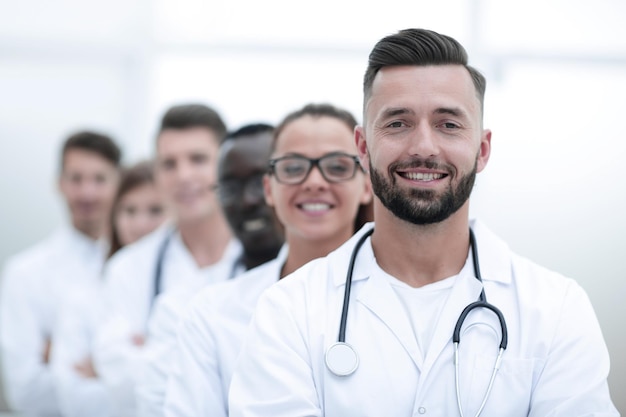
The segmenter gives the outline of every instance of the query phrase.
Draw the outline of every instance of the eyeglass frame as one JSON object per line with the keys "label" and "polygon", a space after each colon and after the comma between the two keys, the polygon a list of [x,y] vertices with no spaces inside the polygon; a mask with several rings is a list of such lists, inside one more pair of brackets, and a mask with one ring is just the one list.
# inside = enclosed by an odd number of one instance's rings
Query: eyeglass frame
{"label": "eyeglass frame", "polygon": [[[274,176],[279,183],[286,185],[299,185],[305,182],[308,178],[314,167],[316,167],[325,180],[330,183],[340,183],[353,179],[359,169],[363,172],[365,172],[359,160],[358,156],[349,154],[344,152],[330,152],[318,158],[309,158],[302,155],[296,154],[287,155],[269,160],[267,174],[270,176]],[[275,166],[277,162],[287,159],[297,159],[309,161],[309,167],[306,173],[300,182],[282,182],[276,174]],[[338,156],[351,158],[354,163],[354,168],[352,174],[347,178],[339,180],[332,180],[328,178],[319,164],[321,160],[331,157],[336,157]]]}

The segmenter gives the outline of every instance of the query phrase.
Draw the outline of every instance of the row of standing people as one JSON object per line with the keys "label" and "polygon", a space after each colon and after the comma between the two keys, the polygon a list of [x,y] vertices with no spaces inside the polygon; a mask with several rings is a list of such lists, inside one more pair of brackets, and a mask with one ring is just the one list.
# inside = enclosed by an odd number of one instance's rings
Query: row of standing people
{"label": "row of standing people", "polygon": [[[381,39],[372,49],[364,79],[363,124],[359,127],[349,113],[327,105],[310,105],[287,116],[275,129],[258,175],[235,178],[260,150],[234,151],[244,140],[220,143],[225,130],[218,116],[207,107],[175,108],[165,115],[157,140],[157,178],[173,208],[174,220],[145,238],[119,251],[105,266],[104,314],[91,341],[92,368],[111,408],[84,411],[82,415],[157,416],[228,416],[239,417],[456,415],[523,416],[618,416],[608,391],[609,356],[588,296],[576,282],[517,255],[480,221],[469,218],[469,199],[477,174],[485,169],[491,155],[492,132],[482,126],[486,78],[468,63],[467,52],[455,39],[429,30],[406,29]],[[273,208],[282,228],[245,207],[255,198]],[[359,227],[357,212],[372,201],[375,221]],[[268,232],[275,237],[264,251],[258,251]],[[210,128],[199,121],[209,115]]]}
{"label": "row of standing people", "polygon": [[[267,124],[251,124],[229,134],[217,112],[204,105],[184,105],[171,108],[163,117],[157,140],[154,168],[143,163],[123,173],[112,218],[110,246],[105,240],[107,197],[115,189],[120,153],[112,141],[101,135],[85,132],[68,139],[62,153],[61,181],[81,182],[84,189],[100,180],[103,190],[91,192],[103,200],[90,202],[88,197],[77,197],[75,210],[66,191],[73,225],[62,232],[100,249],[101,256],[106,248],[113,257],[103,264],[105,257],[84,258],[70,246],[51,240],[13,258],[5,269],[2,316],[15,326],[3,326],[3,351],[5,384],[10,405],[28,415],[107,416],[162,415],[168,376],[174,360],[178,316],[200,288],[236,278],[242,273],[274,259],[281,271],[273,280],[337,247],[372,216],[368,183],[357,162],[351,134],[357,121],[348,112],[329,105],[309,105],[287,117],[276,132]],[[267,175],[269,156],[278,154],[288,157],[270,168],[272,173],[314,168],[310,163],[320,157],[318,174],[308,175],[303,185],[271,181],[282,174]],[[99,221],[99,232],[89,230],[80,220],[80,210],[94,212]],[[351,176],[333,185],[332,169],[351,171]],[[303,188],[298,204],[283,189]],[[34,295],[19,293],[38,285]],[[81,171],[80,163],[93,168],[93,172]],[[40,287],[54,286],[54,294]],[[76,263],[76,271],[68,270],[67,265]],[[48,259],[33,258],[35,251]],[[154,189],[152,169],[159,187]],[[124,221],[132,214],[136,222]],[[111,158],[99,148],[108,148]],[[245,305],[251,314],[254,304]]]}

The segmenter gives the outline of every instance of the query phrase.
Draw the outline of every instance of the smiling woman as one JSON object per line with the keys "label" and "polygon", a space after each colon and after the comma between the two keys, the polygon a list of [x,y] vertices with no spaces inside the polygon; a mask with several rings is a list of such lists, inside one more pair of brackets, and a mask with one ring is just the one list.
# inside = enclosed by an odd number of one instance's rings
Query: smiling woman
{"label": "smiling woman", "polygon": [[356,122],[348,112],[329,105],[309,105],[288,115],[276,129],[269,174],[264,183],[266,198],[269,204],[275,208],[278,218],[284,226],[286,239],[291,249],[282,271],[282,276],[286,275],[309,260],[325,255],[349,238],[354,232],[354,220],[359,206],[368,204],[371,199],[370,183],[357,159],[353,133]]}
{"label": "smiling woman", "polygon": [[150,161],[143,161],[123,170],[111,213],[111,237],[109,258],[122,247],[132,243],[154,230],[166,220],[166,212],[163,200],[154,182],[154,164]]}
{"label": "smiling woman", "polygon": [[[179,367],[171,373],[165,408],[166,414],[189,417],[200,415],[223,417],[228,416],[228,390],[236,359],[257,300],[265,289],[313,259],[324,256],[338,247],[353,235],[357,221],[369,220],[358,217],[371,201],[370,184],[357,159],[353,133],[356,122],[353,116],[346,111],[327,104],[310,104],[284,118],[274,132],[268,173],[263,180],[266,201],[276,212],[278,218],[284,227],[286,244],[276,259],[249,271],[235,280],[218,287],[206,289],[197,296],[179,326]],[[247,198],[251,199],[258,195],[246,185]]]}

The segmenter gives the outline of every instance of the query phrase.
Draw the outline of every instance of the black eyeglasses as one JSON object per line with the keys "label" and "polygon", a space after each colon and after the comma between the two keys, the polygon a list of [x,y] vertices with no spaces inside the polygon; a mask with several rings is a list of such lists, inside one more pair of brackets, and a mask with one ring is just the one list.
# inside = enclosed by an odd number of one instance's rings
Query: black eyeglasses
{"label": "black eyeglasses", "polygon": [[307,178],[315,165],[318,168],[325,180],[331,183],[343,182],[352,179],[360,166],[358,157],[344,153],[338,152],[328,154],[316,159],[312,159],[297,155],[286,156],[269,160],[269,174],[275,176],[277,181],[284,184],[293,185],[297,185],[303,183]]}

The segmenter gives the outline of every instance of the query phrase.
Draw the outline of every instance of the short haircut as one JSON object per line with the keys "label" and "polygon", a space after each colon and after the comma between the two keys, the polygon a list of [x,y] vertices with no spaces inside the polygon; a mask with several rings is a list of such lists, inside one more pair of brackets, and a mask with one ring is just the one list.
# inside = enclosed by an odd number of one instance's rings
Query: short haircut
{"label": "short haircut", "polygon": [[225,140],[232,139],[236,139],[241,137],[250,136],[256,135],[264,133],[273,133],[274,129],[272,125],[264,123],[253,123],[249,124],[246,124],[235,130],[230,132],[226,135]]}
{"label": "short haircut", "polygon": [[168,109],[162,118],[159,131],[159,136],[164,130],[171,129],[186,129],[200,127],[206,128],[214,132],[219,142],[222,142],[226,134],[226,125],[217,111],[203,104],[184,104],[174,106]]}
{"label": "short haircut", "polygon": [[368,66],[364,78],[363,90],[364,94],[364,107],[370,96],[374,79],[380,69],[391,66],[401,66],[462,65],[467,69],[473,81],[480,104],[482,113],[486,86],[485,77],[477,70],[469,65],[467,52],[461,44],[451,37],[426,29],[405,29],[381,39],[374,47],[369,56]]}
{"label": "short haircut", "polygon": [[68,137],[63,144],[61,156],[61,169],[64,169],[65,159],[68,152],[72,150],[81,150],[94,153],[108,161],[116,167],[120,166],[122,154],[119,147],[112,138],[104,134],[92,131],[79,131]]}
{"label": "short haircut", "polygon": [[339,120],[346,124],[349,129],[353,131],[357,123],[355,117],[348,111],[326,103],[318,104],[311,103],[306,105],[300,109],[288,114],[278,125],[274,131],[274,138],[272,146],[272,150],[275,149],[276,140],[287,125],[300,118],[306,116],[310,116],[315,118],[326,117],[331,117]]}

